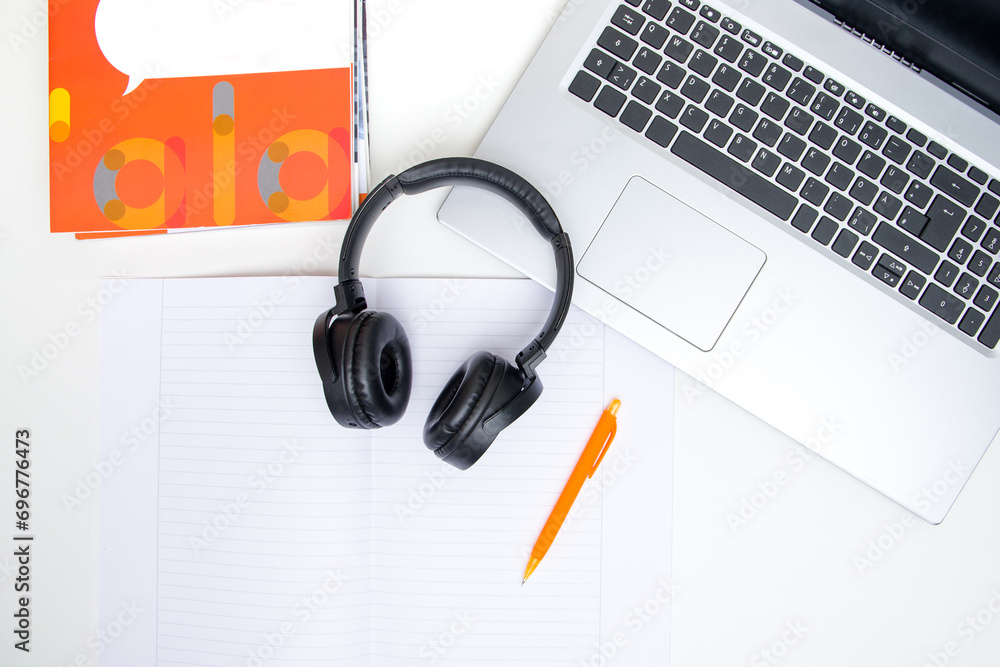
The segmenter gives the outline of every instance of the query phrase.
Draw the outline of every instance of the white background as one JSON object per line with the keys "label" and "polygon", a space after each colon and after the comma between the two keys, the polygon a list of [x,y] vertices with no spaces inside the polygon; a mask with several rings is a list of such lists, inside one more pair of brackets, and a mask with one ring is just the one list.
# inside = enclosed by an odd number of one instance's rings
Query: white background
{"label": "white background", "polygon": [[[934,527],[919,522],[872,490],[817,459],[744,412],[680,376],[676,397],[674,580],[671,663],[675,665],[924,666],[982,667],[1000,662],[1000,454],[990,449],[943,525]],[[47,49],[43,0],[5,0],[0,11],[3,159],[0,168],[0,310],[3,314],[0,380],[0,664],[42,666],[95,663],[87,638],[110,621],[96,616],[96,543],[92,540],[93,502],[68,512],[61,498],[91,473],[96,460],[95,423],[97,324],[89,319],[88,300],[101,298],[97,276],[194,276],[301,273],[331,275],[344,224],[330,223],[85,242],[47,232]],[[427,158],[471,154],[565,0],[370,0],[371,151],[373,181]],[[393,205],[369,238],[362,271],[373,276],[514,276],[514,272],[437,224],[433,216],[444,194],[435,192]],[[13,651],[14,431],[32,430],[32,654]],[[17,370],[69,326],[80,329],[37,376],[22,381]],[[742,506],[749,519],[735,526]]]}

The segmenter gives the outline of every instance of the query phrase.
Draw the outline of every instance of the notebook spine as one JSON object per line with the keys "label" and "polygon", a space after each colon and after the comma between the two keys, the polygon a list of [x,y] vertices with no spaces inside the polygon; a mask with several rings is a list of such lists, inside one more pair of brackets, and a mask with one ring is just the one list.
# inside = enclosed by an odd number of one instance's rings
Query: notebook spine
{"label": "notebook spine", "polygon": [[855,28],[840,19],[834,19],[835,23],[849,33],[860,39],[867,44],[908,68],[918,73],[922,71],[919,66],[903,57],[887,46],[880,43],[873,38],[862,31]]}

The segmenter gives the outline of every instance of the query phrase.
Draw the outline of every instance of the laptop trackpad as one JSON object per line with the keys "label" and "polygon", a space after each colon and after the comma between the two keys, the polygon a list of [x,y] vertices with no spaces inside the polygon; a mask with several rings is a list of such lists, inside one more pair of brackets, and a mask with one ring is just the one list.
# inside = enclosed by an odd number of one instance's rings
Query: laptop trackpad
{"label": "laptop trackpad", "polygon": [[712,349],[767,258],[763,251],[641,178],[633,177],[625,188],[578,265],[578,272],[584,278],[704,351]]}

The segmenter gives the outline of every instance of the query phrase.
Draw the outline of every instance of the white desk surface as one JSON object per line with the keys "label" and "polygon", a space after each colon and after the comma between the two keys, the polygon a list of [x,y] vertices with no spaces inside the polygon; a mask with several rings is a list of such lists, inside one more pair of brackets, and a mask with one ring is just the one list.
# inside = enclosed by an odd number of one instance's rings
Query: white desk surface
{"label": "white desk surface", "polygon": [[[911,518],[898,506],[819,459],[806,460],[802,449],[710,391],[691,396],[692,382],[679,375],[676,398],[674,579],[671,664],[678,666],[932,666],[979,667],[1000,661],[1000,451],[991,448],[943,525],[932,527]],[[48,233],[47,164],[47,48],[44,30],[15,49],[9,37],[32,32],[25,26],[43,16],[45,0],[5,0],[0,11],[0,68],[3,88],[0,243],[0,312],[4,313],[0,382],[0,479],[0,637],[0,665],[44,666],[95,663],[97,545],[92,539],[93,501],[69,513],[62,502],[96,463],[95,424],[97,325],[86,317],[88,300],[100,298],[98,276],[199,276],[302,273],[332,275],[344,224],[331,223],[86,242]],[[565,0],[369,0],[372,176],[376,181],[421,159],[472,153]],[[434,214],[445,194],[435,192],[393,205],[372,232],[362,264],[366,275],[501,277],[517,274],[436,223]],[[14,433],[24,427],[32,430],[32,653],[14,651]],[[38,376],[22,382],[17,370],[58,333],[75,324],[80,330]],[[743,525],[732,523],[742,510],[748,518]]]}

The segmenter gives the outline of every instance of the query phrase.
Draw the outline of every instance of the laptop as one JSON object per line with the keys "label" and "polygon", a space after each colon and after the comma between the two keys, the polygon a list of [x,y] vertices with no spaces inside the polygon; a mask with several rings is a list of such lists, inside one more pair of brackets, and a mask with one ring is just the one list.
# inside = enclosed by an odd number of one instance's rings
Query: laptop
{"label": "laptop", "polygon": [[[930,523],[942,522],[1000,427],[1000,262],[1000,120],[999,6],[992,1],[737,0],[569,0],[475,154],[513,169],[535,184],[552,204],[575,245],[576,304]],[[555,282],[550,250],[507,203],[477,189],[455,188],[438,215],[443,223],[550,288]]]}

